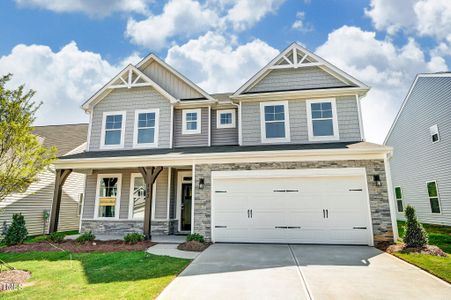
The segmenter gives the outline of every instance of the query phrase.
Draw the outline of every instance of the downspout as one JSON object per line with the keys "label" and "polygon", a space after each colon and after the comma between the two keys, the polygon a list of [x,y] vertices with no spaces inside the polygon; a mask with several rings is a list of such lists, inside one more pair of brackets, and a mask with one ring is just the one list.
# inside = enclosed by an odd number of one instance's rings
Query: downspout
{"label": "downspout", "polygon": [[392,185],[392,181],[390,165],[389,159],[391,158],[391,153],[388,153],[384,159],[385,171],[386,173],[387,185],[389,202],[391,219],[392,222],[393,234],[395,241],[393,242],[396,242],[399,238],[397,222],[395,205],[394,198],[394,194]]}
{"label": "downspout", "polygon": [[170,121],[170,137],[169,148],[173,149],[173,139],[174,123],[173,124],[174,116],[174,104],[171,104]]}
{"label": "downspout", "polygon": [[211,130],[212,132],[211,123],[211,106],[208,106],[208,120],[209,118],[208,124],[209,128],[208,126],[208,145],[210,148],[211,144]]}
{"label": "downspout", "polygon": [[239,144],[241,147],[242,143],[242,130],[241,123],[242,125],[241,118],[241,100],[238,104],[231,102],[231,104],[237,107],[238,113],[238,136]]}

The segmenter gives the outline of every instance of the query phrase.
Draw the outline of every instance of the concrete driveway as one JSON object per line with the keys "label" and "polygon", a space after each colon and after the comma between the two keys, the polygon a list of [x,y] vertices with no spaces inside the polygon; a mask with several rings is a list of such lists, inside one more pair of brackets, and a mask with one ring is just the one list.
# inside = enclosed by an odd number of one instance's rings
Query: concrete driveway
{"label": "concrete driveway", "polygon": [[394,257],[371,247],[359,246],[281,245],[255,244],[214,244],[200,255],[164,290],[158,299],[319,299],[451,299],[451,286],[421,270]]}

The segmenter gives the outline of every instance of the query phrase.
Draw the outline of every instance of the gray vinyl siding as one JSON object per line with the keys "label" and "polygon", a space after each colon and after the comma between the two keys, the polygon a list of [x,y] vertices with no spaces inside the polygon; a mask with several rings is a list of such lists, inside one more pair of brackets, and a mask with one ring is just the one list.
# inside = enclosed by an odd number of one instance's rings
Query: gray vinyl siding
{"label": "gray vinyl siding", "polygon": [[212,110],[211,121],[212,126],[211,130],[212,137],[211,142],[212,146],[223,145],[238,145],[239,141],[238,140],[238,119],[237,110],[235,110],[235,116],[236,124],[235,128],[217,128],[217,114],[218,110]]}
{"label": "gray vinyl siding", "polygon": [[209,134],[208,129],[209,125],[208,114],[208,108],[201,108],[201,134],[182,134],[182,113],[183,109],[174,109],[174,147],[181,147],[204,146],[208,146],[208,136]]}
{"label": "gray vinyl siding", "polygon": [[152,62],[141,71],[146,75],[174,97],[179,99],[188,98],[195,98],[204,97],[204,96],[188,85],[175,75],[163,67],[157,62]]}
{"label": "gray vinyl siding", "polygon": [[[355,96],[343,96],[336,97],[337,115],[339,135],[342,142],[349,141],[360,141],[361,139],[357,102]],[[243,145],[257,145],[261,144],[260,102],[242,102],[242,141]],[[308,139],[308,123],[306,108],[306,99],[299,99],[295,100],[289,100],[288,104],[290,124],[291,143],[312,143]]]}
{"label": "gray vinyl siding", "polygon": [[288,69],[276,69],[272,70],[259,82],[248,90],[245,92],[258,92],[275,91],[301,89],[309,89],[326,88],[350,86],[318,67],[304,67],[306,68]]}
{"label": "gray vinyl siding", "polygon": [[100,150],[103,115],[104,112],[126,111],[126,118],[124,140],[124,149],[133,149],[133,137],[135,125],[135,110],[146,109],[159,109],[159,133],[158,148],[170,148],[170,138],[171,106],[168,99],[165,98],[155,90],[149,87],[141,87],[143,88],[121,89],[115,89],[94,107],[92,119],[90,142],[90,151]]}
{"label": "gray vinyl siding", "polygon": [[[83,219],[93,219],[94,217],[97,182],[98,174],[121,174],[122,178],[119,213],[119,219],[129,219],[129,207],[131,184],[131,174],[140,172],[136,169],[106,170],[101,170],[93,171],[92,175],[87,175],[86,184],[86,190],[85,201],[83,209]],[[167,199],[168,171],[169,170],[165,169],[159,175],[155,184],[156,187],[155,192],[155,210],[154,214],[156,219],[166,219],[167,215]]]}
{"label": "gray vinyl siding", "polygon": [[[451,77],[421,78],[420,76],[386,143],[394,148],[394,154],[390,161],[393,186],[400,186],[402,190],[404,207],[409,204],[415,207],[419,218],[422,222],[451,225],[451,116]],[[432,214],[426,186],[426,181],[437,181],[442,214]],[[429,128],[435,124],[439,125],[440,141],[432,144]],[[403,214],[398,212],[398,218],[403,219]]]}
{"label": "gray vinyl siding", "polygon": [[[16,213],[22,213],[25,218],[26,225],[29,235],[36,235],[48,233],[49,219],[44,227],[43,211],[47,209],[50,213],[53,199],[55,174],[53,167],[40,173],[37,181],[31,184],[25,193],[15,193],[10,195],[3,200],[0,207],[3,211],[0,214],[0,224],[6,221],[7,225],[11,223],[12,215]],[[77,173],[71,173],[63,187],[60,215],[58,229],[59,231],[78,230],[80,218],[78,214],[80,194],[84,192],[84,175]]]}

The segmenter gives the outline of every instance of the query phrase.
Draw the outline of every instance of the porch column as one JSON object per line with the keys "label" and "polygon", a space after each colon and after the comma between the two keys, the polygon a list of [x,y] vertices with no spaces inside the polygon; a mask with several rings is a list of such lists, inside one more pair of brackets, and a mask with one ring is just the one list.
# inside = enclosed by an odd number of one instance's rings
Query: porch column
{"label": "porch column", "polygon": [[51,211],[50,221],[49,232],[50,233],[56,232],[58,230],[58,226],[60,209],[62,193],[62,189],[65,182],[68,177],[72,171],[71,169],[58,169],[55,173],[55,181],[53,199]]}
{"label": "porch column", "polygon": [[142,167],[138,168],[143,177],[144,181],[146,185],[146,191],[147,191],[145,200],[144,223],[144,235],[146,239],[151,240],[151,228],[152,206],[152,202],[153,186],[158,176],[164,168],[160,166],[158,167]]}

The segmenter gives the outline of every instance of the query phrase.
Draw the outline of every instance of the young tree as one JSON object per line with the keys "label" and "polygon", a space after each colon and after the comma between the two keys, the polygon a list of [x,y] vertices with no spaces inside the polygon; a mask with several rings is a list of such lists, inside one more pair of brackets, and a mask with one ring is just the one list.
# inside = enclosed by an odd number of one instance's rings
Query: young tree
{"label": "young tree", "polygon": [[407,247],[422,247],[428,244],[428,236],[421,223],[418,221],[415,210],[412,206],[408,205],[405,209],[406,223],[404,241]]}
{"label": "young tree", "polygon": [[26,228],[24,216],[20,213],[18,214],[13,214],[12,221],[11,225],[8,228],[6,234],[4,238],[4,241],[8,246],[13,245],[22,244],[25,239],[27,238],[28,232]]}
{"label": "young tree", "polygon": [[32,124],[35,119],[35,114],[40,105],[35,103],[32,98],[35,93],[34,91],[24,91],[23,85],[11,90],[6,88],[6,85],[13,75],[9,74],[5,76],[0,76],[0,201],[4,200],[7,195],[16,192],[24,192],[32,182],[36,180],[38,174],[52,162],[55,157],[56,151],[54,148],[48,149],[43,146],[39,138],[32,133],[33,129]]}

